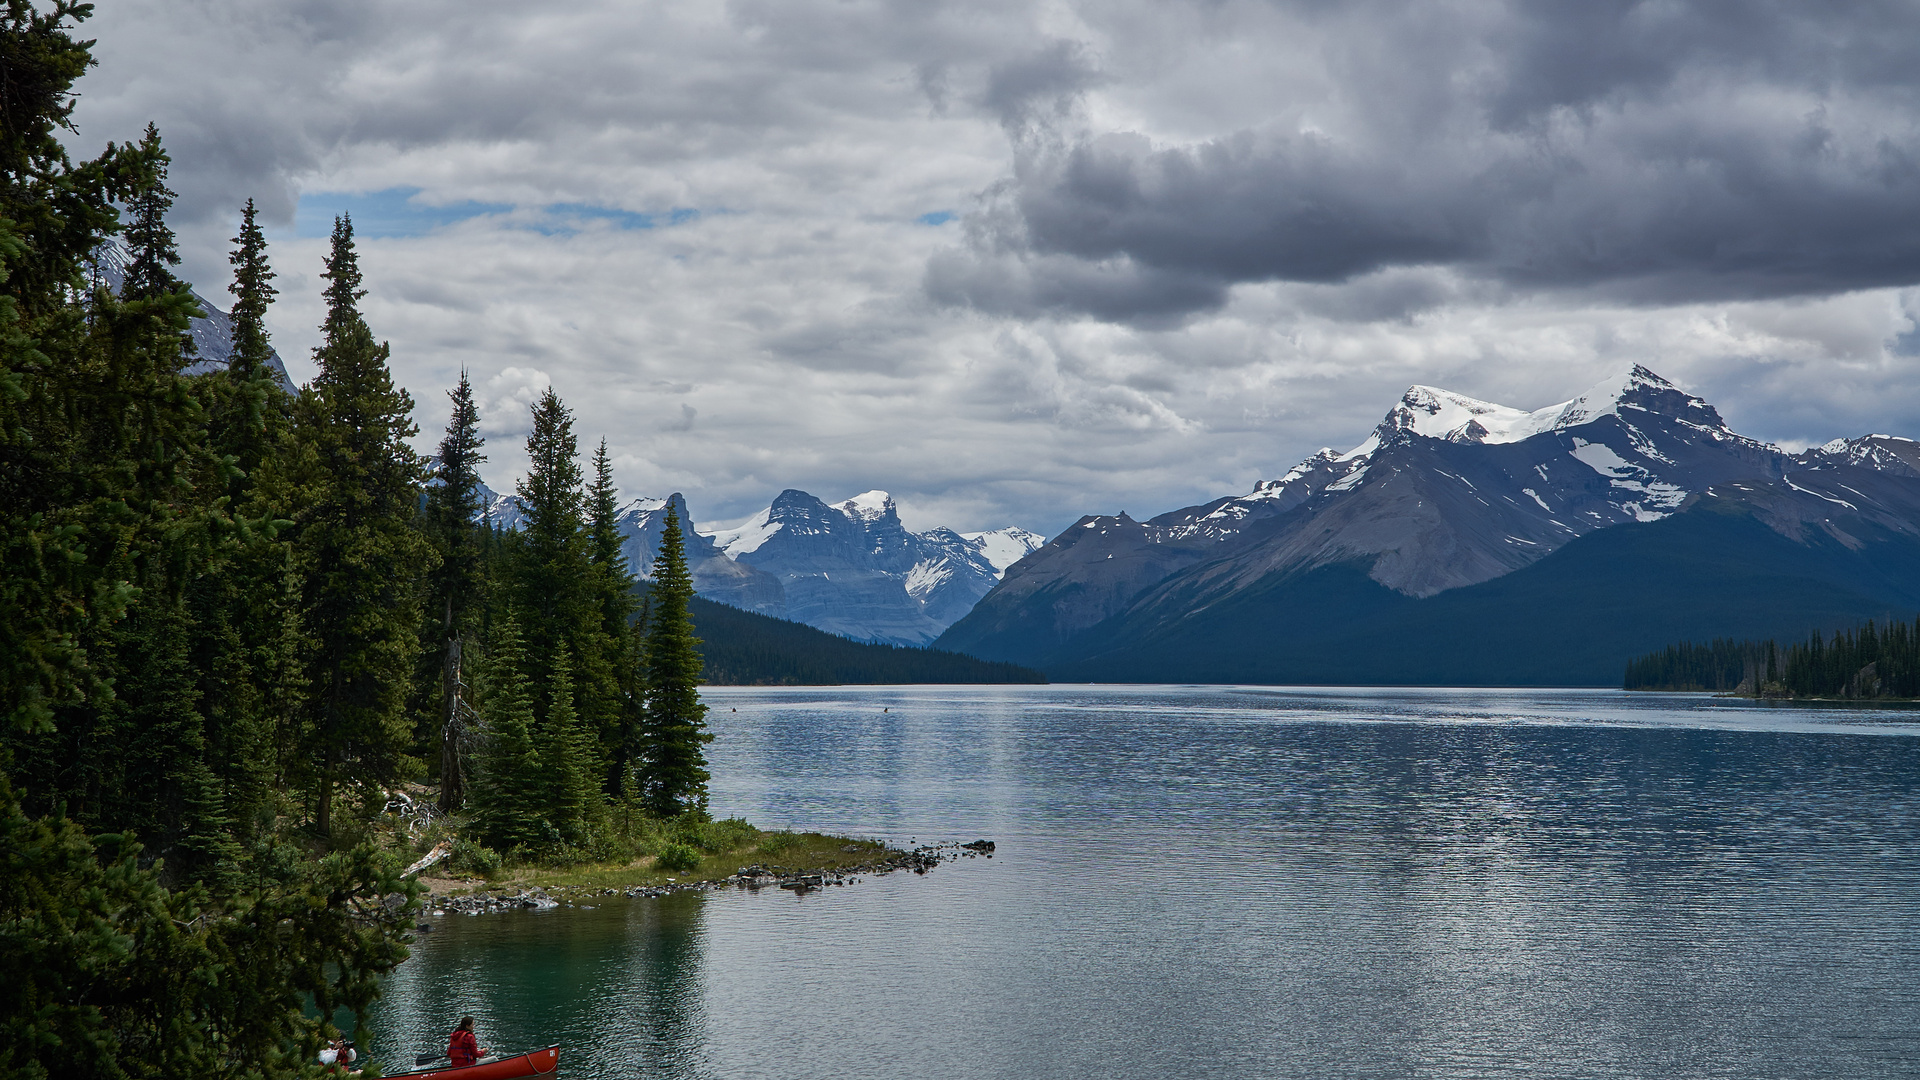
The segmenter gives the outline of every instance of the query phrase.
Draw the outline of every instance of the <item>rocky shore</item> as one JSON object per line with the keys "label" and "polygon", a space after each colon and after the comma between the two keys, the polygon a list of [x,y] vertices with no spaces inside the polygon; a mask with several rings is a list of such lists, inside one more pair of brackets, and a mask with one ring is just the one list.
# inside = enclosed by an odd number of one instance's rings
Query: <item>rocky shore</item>
{"label": "rocky shore", "polygon": [[[918,846],[910,850],[890,852],[885,858],[828,872],[759,864],[747,865],[725,878],[713,880],[670,881],[664,884],[621,888],[533,887],[484,891],[461,895],[435,895],[426,898],[422,915],[474,915],[497,911],[550,908],[565,905],[581,905],[598,899],[658,897],[680,892],[739,888],[754,891],[772,887],[802,895],[826,887],[854,885],[864,876],[876,876],[906,869],[923,875],[943,862],[961,858],[992,857],[996,847],[992,841],[980,840],[969,843],[950,843]],[[431,931],[431,924],[421,923],[420,930]]]}

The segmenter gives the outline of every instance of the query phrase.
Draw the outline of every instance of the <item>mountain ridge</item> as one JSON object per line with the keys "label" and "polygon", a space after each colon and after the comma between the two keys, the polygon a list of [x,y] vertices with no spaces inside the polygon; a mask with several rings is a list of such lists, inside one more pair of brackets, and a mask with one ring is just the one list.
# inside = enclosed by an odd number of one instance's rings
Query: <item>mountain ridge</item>
{"label": "mountain ridge", "polygon": [[[618,521],[628,568],[643,580],[649,579],[670,503],[676,509],[695,594],[742,610],[797,622],[852,640],[915,647],[927,645],[996,584],[1007,567],[1045,542],[1045,538],[1017,527],[965,534],[943,527],[913,533],[900,522],[897,505],[887,492],[874,490],[831,505],[799,489],[786,489],[765,509],[738,526],[709,533],[699,532],[683,495],[631,498],[621,505]],[[499,494],[481,485],[482,516],[497,528],[516,529],[523,519],[515,496]]]}
{"label": "mountain ridge", "polygon": [[[1160,641],[1216,619],[1246,594],[1337,567],[1356,570],[1388,593],[1418,601],[1496,581],[1550,558],[1579,538],[1622,527],[1641,528],[1693,510],[1705,500],[1735,504],[1778,536],[1803,548],[1822,536],[1853,552],[1895,538],[1920,539],[1920,444],[1886,435],[1863,436],[1796,454],[1733,432],[1710,404],[1637,365],[1568,400],[1537,410],[1519,410],[1424,385],[1410,388],[1362,443],[1343,455],[1326,448],[1246,495],[1222,498],[1137,522],[1123,514],[1088,516],[1007,572],[1000,586],[937,641],[937,647],[1023,663],[1075,664],[1125,638]],[[1342,623],[1339,612],[1302,610],[1297,617],[1332,629]]]}

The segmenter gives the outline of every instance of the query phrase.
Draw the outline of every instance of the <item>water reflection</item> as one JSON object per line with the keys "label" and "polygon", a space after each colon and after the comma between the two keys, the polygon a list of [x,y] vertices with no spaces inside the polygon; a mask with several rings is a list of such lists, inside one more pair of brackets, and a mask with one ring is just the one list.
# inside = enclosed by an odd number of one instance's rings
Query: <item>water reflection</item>
{"label": "water reflection", "polygon": [[815,1073],[861,1077],[1821,1077],[1874,1079],[1920,1072],[1920,729],[1912,715],[1757,708],[1706,698],[1555,692],[1040,687],[717,691],[714,809],[718,813],[894,839],[996,839],[999,857],[802,896],[770,890],[444,920],[401,971],[374,1027],[398,1049],[438,1040],[464,1010],[494,1046],[566,1042],[569,1080]]}
{"label": "water reflection", "polygon": [[620,902],[590,907],[436,918],[416,943],[413,957],[394,974],[374,1018],[374,1057],[390,1069],[412,1063],[414,1053],[444,1048],[447,1034],[462,1015],[474,1014],[483,1044],[502,1051],[520,1051],[562,1042],[566,1076],[698,1075],[702,1064],[707,1018],[702,992],[704,894],[682,894],[640,904]]}

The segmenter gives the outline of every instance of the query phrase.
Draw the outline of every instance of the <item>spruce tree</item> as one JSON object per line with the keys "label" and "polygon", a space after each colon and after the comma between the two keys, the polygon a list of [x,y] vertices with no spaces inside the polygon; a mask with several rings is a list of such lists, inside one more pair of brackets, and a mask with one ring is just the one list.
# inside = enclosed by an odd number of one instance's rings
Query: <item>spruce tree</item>
{"label": "spruce tree", "polygon": [[607,445],[603,437],[593,457],[594,475],[587,497],[589,553],[601,623],[600,641],[606,653],[605,662],[613,677],[615,691],[603,728],[595,733],[600,744],[600,755],[608,767],[602,784],[609,798],[624,798],[637,752],[643,708],[644,680],[643,653],[633,625],[637,604],[634,598],[635,580],[622,550],[617,493],[613,483]]}
{"label": "spruce tree", "polygon": [[702,662],[687,606],[693,594],[677,512],[670,503],[653,574],[646,645],[647,681],[645,696],[645,753],[640,780],[643,798],[654,812],[664,817],[706,808],[708,775],[702,747],[714,737],[704,727],[705,706],[698,697]]}
{"label": "spruce tree", "polygon": [[525,673],[526,658],[516,619],[510,614],[496,621],[483,672],[484,694],[480,709],[481,729],[471,801],[476,829],[487,844],[503,852],[538,846],[544,839],[543,806],[547,792],[542,767],[533,739],[534,718],[531,695]]}
{"label": "spruce tree", "polygon": [[462,750],[466,737],[466,718],[470,708],[465,700],[463,663],[483,594],[485,542],[477,466],[487,458],[479,452],[485,441],[478,432],[479,415],[464,368],[457,387],[449,393],[453,410],[435,460],[435,484],[428,489],[422,523],[441,560],[430,580],[426,619],[422,625],[421,695],[423,728],[420,742],[437,750],[441,791],[439,804],[443,812],[457,810],[464,800]]}
{"label": "spruce tree", "polygon": [[563,651],[554,658],[547,718],[541,726],[536,744],[542,766],[543,794],[542,803],[547,817],[566,843],[578,843],[585,839],[587,822],[597,795],[591,772],[592,754],[574,706],[571,667]]}
{"label": "spruce tree", "polygon": [[550,387],[534,405],[527,445],[529,470],[516,489],[525,520],[508,561],[512,596],[521,615],[528,647],[529,667],[544,720],[544,705],[554,700],[551,678],[556,660],[564,651],[570,666],[574,704],[585,727],[596,734],[607,731],[617,714],[617,682],[609,657],[613,652],[605,636],[585,518],[585,499],[571,412]]}
{"label": "spruce tree", "polygon": [[255,201],[250,198],[244,207],[239,235],[232,239],[237,246],[228,257],[234,269],[234,281],[230,289],[236,298],[230,316],[230,352],[229,368],[236,380],[243,382],[268,366],[272,353],[264,318],[278,290],[271,283],[276,276],[266,260],[266,239],[257,223]]}
{"label": "spruce tree", "polygon": [[150,122],[136,152],[146,167],[135,173],[127,199],[130,220],[124,232],[128,255],[121,295],[126,300],[145,300],[171,294],[182,286],[171,270],[180,263],[174,235],[165,219],[177,194],[166,185],[170,157],[165,151],[156,127]]}
{"label": "spruce tree", "polygon": [[551,699],[548,685],[554,656],[570,647],[595,614],[588,607],[590,578],[584,530],[582,481],[571,414],[550,386],[532,407],[532,427],[525,443],[530,467],[517,486],[517,498],[524,516],[512,565],[516,603],[521,615],[538,698]]}
{"label": "spruce tree", "polygon": [[313,353],[319,373],[300,398],[296,433],[310,464],[296,544],[307,580],[307,635],[312,644],[308,668],[311,697],[303,756],[314,782],[314,825],[321,835],[330,835],[336,784],[390,784],[408,770],[412,731],[405,712],[417,654],[423,578],[435,563],[431,546],[412,524],[425,466],[406,441],[415,434],[410,396],[391,381],[388,346],[376,342],[356,306],[364,295],[350,218],[337,217],[326,267],[328,312],[321,345]]}
{"label": "spruce tree", "polygon": [[[230,573],[228,535],[253,527],[227,512],[221,462],[207,425],[208,382],[179,376],[179,343],[193,313],[191,297],[179,287],[124,300],[92,287],[91,259],[118,227],[114,206],[148,165],[137,147],[114,147],[98,160],[74,163],[60,143],[90,48],[68,32],[92,7],[69,0],[7,0],[0,16],[0,330],[0,928],[0,1076],[28,1078],[110,1076],[288,1076],[308,1074],[318,1023],[302,1010],[366,1009],[379,988],[377,978],[405,958],[410,909],[380,899],[415,890],[369,848],[303,865],[268,852],[244,877],[199,871],[225,861],[221,754],[247,752],[222,746],[203,728],[210,707],[191,648],[203,634],[192,582]],[[194,887],[167,888],[176,876],[198,878]],[[297,677],[278,684],[297,697]]]}
{"label": "spruce tree", "polygon": [[[590,563],[606,572],[610,581],[631,583],[630,571],[621,548],[617,491],[613,483],[606,439],[602,438],[593,457],[594,479],[587,493],[587,521]],[[621,622],[632,609],[632,599],[615,599],[603,594],[603,603],[610,601],[617,606],[613,613]],[[625,608],[624,612],[617,610],[621,605]]]}
{"label": "spruce tree", "polygon": [[291,512],[281,468],[290,448],[291,400],[266,360],[271,355],[262,321],[274,294],[263,239],[249,202],[230,262],[235,268],[231,364],[193,380],[207,411],[209,439],[220,460],[219,479],[207,494],[225,493],[232,526],[219,531],[209,555],[218,561],[219,571],[195,575],[187,584],[185,601],[192,614],[186,634],[206,726],[207,757],[221,788],[224,809],[237,840],[250,842],[260,823],[273,820],[290,719],[302,710],[299,588],[292,573],[291,546],[284,532]]}

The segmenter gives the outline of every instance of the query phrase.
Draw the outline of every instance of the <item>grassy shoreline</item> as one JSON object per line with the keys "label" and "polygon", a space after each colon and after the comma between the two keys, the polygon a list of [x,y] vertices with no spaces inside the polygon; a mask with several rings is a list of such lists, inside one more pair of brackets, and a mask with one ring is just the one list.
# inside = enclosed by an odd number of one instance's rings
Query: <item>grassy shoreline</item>
{"label": "grassy shoreline", "polygon": [[524,892],[538,888],[554,899],[632,889],[681,888],[722,882],[747,865],[758,865],[793,874],[840,874],[890,868],[910,855],[876,840],[837,836],[814,832],[756,831],[749,839],[718,852],[701,852],[697,864],[679,870],[662,867],[658,856],[563,867],[520,866],[507,868],[484,878],[424,871],[418,879],[434,897]]}

